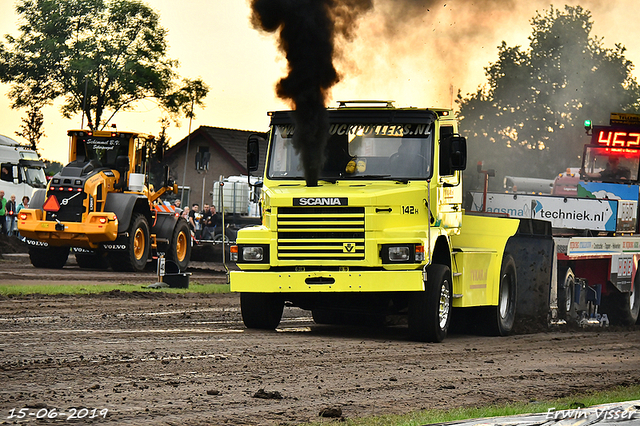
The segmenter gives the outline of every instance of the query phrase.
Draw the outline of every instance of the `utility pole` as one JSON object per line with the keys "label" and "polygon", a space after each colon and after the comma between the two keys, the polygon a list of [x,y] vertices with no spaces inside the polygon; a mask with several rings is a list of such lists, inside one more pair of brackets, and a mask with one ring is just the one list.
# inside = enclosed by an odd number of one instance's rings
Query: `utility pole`
{"label": "utility pole", "polygon": [[186,147],[184,167],[182,184],[181,203],[183,210],[188,201],[185,198],[185,189],[187,165],[188,159],[189,149],[191,134],[191,129],[192,123],[195,98],[192,98],[191,107],[189,117],[189,125],[187,141]]}

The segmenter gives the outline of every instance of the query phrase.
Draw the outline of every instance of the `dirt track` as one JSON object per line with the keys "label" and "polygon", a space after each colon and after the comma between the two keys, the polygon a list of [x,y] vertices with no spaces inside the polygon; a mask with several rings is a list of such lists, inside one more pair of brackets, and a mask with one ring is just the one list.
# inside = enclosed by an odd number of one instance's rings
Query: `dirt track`
{"label": "dirt track", "polygon": [[[315,325],[306,311],[287,308],[278,332],[246,331],[241,322],[237,295],[177,295],[116,292],[97,296],[38,296],[0,299],[0,423],[14,424],[20,420],[7,418],[26,407],[26,422],[36,422],[36,415],[55,410],[66,414],[82,408],[108,410],[106,418],[85,419],[79,423],[189,425],[288,424],[320,420],[319,413],[326,407],[338,408],[349,418],[381,414],[404,413],[425,408],[481,405],[513,401],[527,401],[640,382],[640,328],[621,330],[562,331],[497,338],[453,334],[442,345],[409,342],[406,327],[397,326],[380,329],[347,328]],[[29,267],[0,262],[3,270],[29,271]]]}

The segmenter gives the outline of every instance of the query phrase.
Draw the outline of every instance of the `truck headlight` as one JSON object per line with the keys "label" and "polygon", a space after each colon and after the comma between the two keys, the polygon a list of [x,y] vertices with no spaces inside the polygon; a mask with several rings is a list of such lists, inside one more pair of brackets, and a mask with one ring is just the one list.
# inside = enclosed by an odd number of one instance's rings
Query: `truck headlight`
{"label": "truck headlight", "polygon": [[389,260],[392,262],[407,262],[410,258],[410,250],[408,246],[392,246],[388,248]]}
{"label": "truck headlight", "polygon": [[425,261],[425,247],[421,244],[384,244],[381,248],[380,255],[383,264],[398,263],[419,263]]}
{"label": "truck headlight", "polygon": [[239,244],[237,247],[237,263],[269,263],[269,244],[261,245],[251,245]]}
{"label": "truck headlight", "polygon": [[242,256],[243,260],[248,261],[262,261],[264,257],[264,252],[262,247],[248,246],[250,247],[243,247],[242,252]]}

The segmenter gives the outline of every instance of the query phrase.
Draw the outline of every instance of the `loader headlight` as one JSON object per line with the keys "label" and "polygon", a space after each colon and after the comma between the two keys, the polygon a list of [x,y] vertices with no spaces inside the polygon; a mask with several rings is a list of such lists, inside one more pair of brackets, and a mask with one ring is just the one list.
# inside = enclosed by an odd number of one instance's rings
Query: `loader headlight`
{"label": "loader headlight", "polygon": [[269,263],[269,245],[238,245],[237,251],[238,263],[250,263]]}

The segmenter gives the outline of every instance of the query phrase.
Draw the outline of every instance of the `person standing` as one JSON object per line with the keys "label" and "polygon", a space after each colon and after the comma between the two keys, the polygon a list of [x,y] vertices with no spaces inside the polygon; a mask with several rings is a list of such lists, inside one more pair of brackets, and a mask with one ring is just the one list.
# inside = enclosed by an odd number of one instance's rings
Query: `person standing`
{"label": "person standing", "polygon": [[201,239],[206,240],[208,235],[206,233],[206,225],[211,215],[210,210],[210,206],[206,202],[203,206],[202,214],[200,222],[201,224]]}
{"label": "person standing", "polygon": [[[16,215],[18,215],[21,210],[25,208],[29,208],[29,205],[30,199],[27,195],[23,196],[21,203],[19,203],[17,208],[16,211]],[[18,230],[17,232],[16,230],[16,234],[18,238],[22,238],[21,237]]]}
{"label": "person standing", "polygon": [[6,218],[6,209],[7,199],[3,196],[5,195],[4,191],[0,190],[0,233],[7,235]]}
{"label": "person standing", "polygon": [[216,211],[215,205],[211,205],[209,209],[209,214],[206,218],[204,224],[203,235],[203,239],[208,240],[213,240],[216,234],[215,228],[219,225],[221,225],[221,219],[220,215]]}
{"label": "person standing", "polygon": [[14,228],[16,225],[17,208],[16,201],[16,196],[12,194],[10,198],[7,202],[5,207],[6,219],[7,231],[7,235],[12,236],[15,234]]}
{"label": "person standing", "polygon": [[29,197],[25,195],[22,199],[16,210],[16,214],[20,212],[23,208],[28,208],[29,206],[30,199]]}
{"label": "person standing", "polygon": [[191,208],[189,215],[189,224],[193,231],[196,239],[200,239],[202,227],[201,220],[202,215],[199,210],[199,205],[196,203],[194,203]]}

